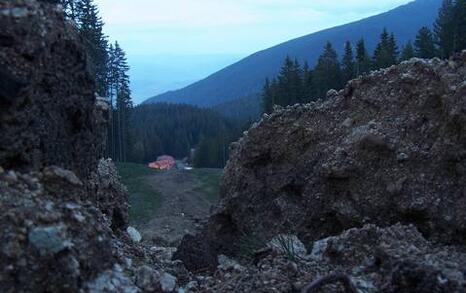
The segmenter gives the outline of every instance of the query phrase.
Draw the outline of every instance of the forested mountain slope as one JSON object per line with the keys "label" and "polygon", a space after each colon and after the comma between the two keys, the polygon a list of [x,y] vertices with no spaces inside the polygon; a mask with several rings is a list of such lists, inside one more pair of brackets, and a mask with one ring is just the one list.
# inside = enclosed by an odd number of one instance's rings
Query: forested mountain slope
{"label": "forested mountain slope", "polygon": [[437,15],[442,0],[418,0],[382,14],[371,17],[355,22],[325,30],[295,39],[256,53],[200,81],[182,89],[165,93],[149,99],[146,103],[162,102],[185,103],[206,107],[210,107],[248,96],[254,97],[262,88],[265,78],[275,76],[278,72],[286,55],[297,58],[301,62],[307,60],[312,68],[313,67],[326,41],[330,41],[340,55],[344,48],[344,42],[348,40],[354,43],[363,36],[366,41],[367,47],[371,52],[379,40],[380,34],[384,27],[395,34],[400,45],[414,38],[418,30],[423,26],[431,26]]}
{"label": "forested mountain slope", "polygon": [[191,105],[159,103],[157,104],[141,105],[134,108],[131,120],[132,145],[129,158],[132,162],[145,163],[155,160],[159,156],[166,154],[171,155],[179,159],[190,156],[191,149],[196,148],[196,164],[203,167],[221,167],[225,165],[228,154],[228,145],[239,137],[241,132],[237,124],[212,110],[195,107]]}

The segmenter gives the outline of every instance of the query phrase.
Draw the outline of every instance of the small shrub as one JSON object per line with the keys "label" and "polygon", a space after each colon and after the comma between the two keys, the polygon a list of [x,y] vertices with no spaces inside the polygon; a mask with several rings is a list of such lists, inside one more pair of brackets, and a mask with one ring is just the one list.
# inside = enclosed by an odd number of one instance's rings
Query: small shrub
{"label": "small shrub", "polygon": [[245,262],[250,263],[254,261],[256,252],[266,247],[266,241],[257,233],[244,233],[239,240],[239,250],[240,260]]}

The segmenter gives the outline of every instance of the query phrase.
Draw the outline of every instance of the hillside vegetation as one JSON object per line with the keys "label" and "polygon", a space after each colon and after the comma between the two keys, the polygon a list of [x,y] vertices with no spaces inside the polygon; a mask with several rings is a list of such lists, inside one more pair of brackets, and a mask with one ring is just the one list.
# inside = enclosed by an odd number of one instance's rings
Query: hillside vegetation
{"label": "hillside vegetation", "polygon": [[409,40],[413,40],[419,29],[424,26],[431,27],[443,0],[418,0],[403,6],[399,7],[388,12],[352,23],[325,30],[295,39],[256,53],[230,66],[213,74],[205,79],[179,90],[166,93],[147,100],[146,103],[164,102],[183,103],[206,107],[211,107],[240,98],[254,95],[258,96],[267,77],[272,78],[278,74],[283,61],[288,54],[292,59],[296,58],[301,63],[308,62],[309,66],[314,67],[323,47],[327,41],[331,42],[339,55],[343,55],[345,42],[349,41],[354,44],[361,38],[365,38],[368,51],[373,51],[378,43],[380,32],[385,28],[397,36],[400,46],[406,44]]}
{"label": "hillside vegetation", "polygon": [[163,104],[142,105],[135,107],[132,112],[131,121],[131,139],[132,143],[129,161],[140,163],[146,163],[155,160],[158,156],[166,154],[180,159],[191,156],[191,149],[196,148],[194,159],[194,164],[198,167],[220,168],[224,166],[228,158],[229,144],[240,136],[240,125],[233,120],[229,120],[211,110],[199,108],[187,105]]}

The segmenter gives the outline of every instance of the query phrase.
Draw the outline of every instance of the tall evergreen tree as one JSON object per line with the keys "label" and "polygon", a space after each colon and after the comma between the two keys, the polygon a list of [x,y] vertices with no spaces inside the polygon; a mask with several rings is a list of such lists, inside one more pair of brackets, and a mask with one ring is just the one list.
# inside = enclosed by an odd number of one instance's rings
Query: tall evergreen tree
{"label": "tall evergreen tree", "polygon": [[91,64],[91,68],[94,74],[96,82],[98,95],[106,96],[107,60],[107,51],[108,43],[106,37],[103,33],[103,23],[98,13],[97,7],[93,2],[93,0],[80,0],[76,5],[77,23],[79,26],[79,30],[85,42],[86,50],[90,58]]}
{"label": "tall evergreen tree", "polygon": [[302,98],[302,81],[301,77],[302,75],[300,66],[296,59],[293,61],[289,56],[287,56],[282,67],[278,76],[277,92],[276,101],[275,99],[276,104],[284,106],[300,102]]}
{"label": "tall evergreen tree", "polygon": [[380,40],[378,44],[375,49],[373,58],[374,68],[379,69],[377,68],[382,68],[390,66],[387,56],[387,51],[389,39],[389,35],[387,30],[384,28],[382,33],[380,36]]}
{"label": "tall evergreen tree", "polygon": [[305,99],[305,94],[306,96],[304,85],[305,85],[304,80],[304,73],[303,69],[297,59],[295,57],[294,64],[294,69],[293,88],[294,88],[296,92],[295,99],[290,101],[290,104],[303,103]]}
{"label": "tall evergreen tree", "polygon": [[415,57],[415,53],[414,48],[411,41],[407,41],[409,42],[403,47],[400,58],[400,61],[403,61],[408,60],[414,57]]}
{"label": "tall evergreen tree", "polygon": [[315,94],[313,90],[312,83],[312,79],[313,73],[309,66],[307,60],[304,64],[303,69],[303,83],[304,101],[302,102],[308,102],[312,99],[313,99]]}
{"label": "tall evergreen tree", "polygon": [[345,82],[350,80],[354,78],[356,74],[354,57],[353,48],[350,42],[348,40],[345,44],[345,51],[344,55],[342,59],[342,71],[343,81]]}
{"label": "tall evergreen tree", "polygon": [[125,53],[118,43],[116,41],[114,45],[109,47],[108,70],[107,81],[109,97],[113,109],[110,124],[110,147],[112,158],[118,161],[124,161],[127,157],[129,141],[129,117],[132,104],[130,95],[129,78],[128,74],[129,68]]}
{"label": "tall evergreen tree", "polygon": [[322,54],[319,58],[316,66],[314,70],[313,79],[313,87],[316,92],[317,97],[325,98],[328,90],[333,89],[338,89],[342,87],[342,75],[340,65],[336,51],[333,48],[331,43],[327,42],[324,48],[324,52]]}
{"label": "tall evergreen tree", "polygon": [[107,155],[116,160],[125,160],[129,149],[128,145],[130,140],[129,136],[128,125],[129,117],[132,106],[130,94],[129,79],[128,72],[129,68],[124,52],[118,43],[109,46],[107,38],[103,32],[104,23],[99,15],[98,9],[93,0],[57,0],[57,3],[62,4],[66,16],[75,22],[79,32],[83,39],[89,62],[89,67],[94,76],[97,94],[103,97],[107,97],[111,106],[110,117],[108,132]]}
{"label": "tall evergreen tree", "polygon": [[455,6],[454,8],[455,30],[456,28],[455,35],[455,51],[458,52],[462,50],[466,49],[466,0],[456,0]]}
{"label": "tall evergreen tree", "polygon": [[273,101],[272,89],[271,87],[269,78],[266,78],[266,80],[265,84],[263,88],[262,95],[262,108],[264,113],[270,113],[273,111],[274,99]]}
{"label": "tall evergreen tree", "polygon": [[452,54],[455,49],[455,4],[453,0],[444,0],[440,9],[437,19],[434,24],[434,31],[436,42],[440,50],[441,57],[446,58]]}
{"label": "tall evergreen tree", "polygon": [[106,81],[107,89],[107,93],[108,101],[110,105],[111,109],[109,117],[109,121],[107,135],[108,135],[107,146],[107,156],[112,158],[116,158],[116,147],[115,132],[114,113],[113,109],[115,108],[115,86],[117,73],[117,69],[115,65],[115,50],[113,44],[110,44],[108,49],[107,68],[107,83]]}
{"label": "tall evergreen tree", "polygon": [[398,63],[399,55],[400,54],[396,39],[394,33],[391,33],[389,38],[389,42],[388,53],[389,61],[393,64],[391,65]]}
{"label": "tall evergreen tree", "polygon": [[425,27],[422,27],[419,31],[416,37],[415,44],[414,42],[415,49],[415,53],[416,57],[423,58],[432,58],[436,56],[437,55],[433,35],[429,28]]}
{"label": "tall evergreen tree", "polygon": [[79,1],[80,0],[60,0],[60,4],[62,5],[66,16],[71,19],[75,21],[77,20],[77,5]]}
{"label": "tall evergreen tree", "polygon": [[356,53],[356,75],[359,75],[364,74],[370,71],[371,69],[371,59],[366,49],[364,39],[360,39],[357,44]]}
{"label": "tall evergreen tree", "polygon": [[377,46],[374,52],[373,65],[375,69],[384,68],[388,67],[397,63],[398,52],[398,48],[396,42],[394,34],[389,34],[385,28],[380,37],[380,41]]}

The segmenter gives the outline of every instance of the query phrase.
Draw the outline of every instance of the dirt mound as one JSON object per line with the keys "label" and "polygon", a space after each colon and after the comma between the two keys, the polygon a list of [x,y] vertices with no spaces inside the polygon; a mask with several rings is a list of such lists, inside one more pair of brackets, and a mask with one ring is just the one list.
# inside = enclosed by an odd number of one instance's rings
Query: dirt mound
{"label": "dirt mound", "polygon": [[[58,6],[27,0],[0,2],[0,130],[3,136],[0,147],[0,292],[160,292],[192,291],[209,292],[289,292],[322,288],[327,292],[339,292],[344,287],[370,292],[465,292],[466,186],[466,52],[448,61],[415,59],[352,81],[343,92],[330,91],[327,101],[279,109],[256,125],[235,145],[224,178],[222,203],[201,234],[185,238],[174,258],[181,258],[194,273],[188,272],[181,261],[171,261],[174,248],[148,247],[139,241],[139,232],[127,227],[127,195],[110,160],[101,160],[106,120],[107,104],[94,98],[94,87],[81,41],[72,25],[66,22]],[[248,259],[246,267],[221,254]],[[205,269],[216,270],[215,275],[203,275]]]}
{"label": "dirt mound", "polygon": [[[466,51],[448,61],[414,59],[351,81],[341,92],[329,91],[328,100],[277,109],[273,114],[264,116],[262,120],[251,128],[240,141],[233,146],[231,157],[225,172],[221,205],[197,239],[185,239],[176,256],[188,262],[190,268],[215,267],[212,255],[224,254],[235,256],[241,254],[242,238],[255,238],[267,241],[279,233],[296,234],[310,249],[316,240],[339,234],[348,229],[370,224],[386,227],[397,223],[414,224],[428,240],[445,244],[465,244],[466,230]],[[203,244],[192,248],[190,244],[199,242]]]}
{"label": "dirt mound", "polygon": [[73,171],[80,177],[88,177],[96,168],[98,159],[103,155],[105,136],[103,120],[101,115],[106,113],[96,112],[93,78],[88,69],[88,59],[78,33],[71,23],[65,21],[60,7],[46,4],[40,4],[34,1],[0,1],[0,132],[2,136],[0,143],[0,165],[6,168],[26,171],[31,169],[38,170],[50,165],[58,165]]}
{"label": "dirt mound", "polygon": [[122,184],[111,160],[101,160],[106,134],[108,104],[94,96],[94,83],[87,67],[87,57],[76,29],[65,20],[59,6],[31,1],[0,1],[0,164],[0,292],[140,292],[170,292],[177,289],[177,280],[172,274],[183,277],[184,271],[167,268],[160,255],[166,250],[154,250],[133,241],[127,232],[128,216],[128,202],[126,190]]}

